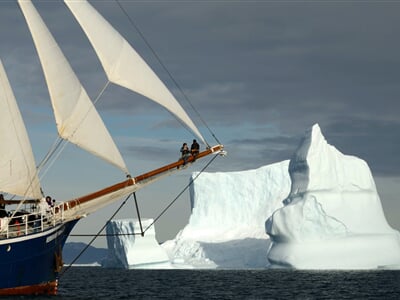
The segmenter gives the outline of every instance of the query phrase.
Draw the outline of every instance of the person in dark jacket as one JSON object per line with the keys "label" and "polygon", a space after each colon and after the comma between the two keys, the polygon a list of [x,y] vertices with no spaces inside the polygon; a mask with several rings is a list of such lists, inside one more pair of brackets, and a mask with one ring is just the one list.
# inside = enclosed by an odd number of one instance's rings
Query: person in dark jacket
{"label": "person in dark jacket", "polygon": [[196,140],[197,139],[194,139],[192,144],[191,147],[191,153],[195,160],[196,157],[199,153],[200,146],[199,145]]}
{"label": "person in dark jacket", "polygon": [[183,145],[180,150],[181,154],[181,160],[182,158],[184,162],[184,166],[186,164],[189,157],[190,157],[190,153],[187,143],[183,143]]}

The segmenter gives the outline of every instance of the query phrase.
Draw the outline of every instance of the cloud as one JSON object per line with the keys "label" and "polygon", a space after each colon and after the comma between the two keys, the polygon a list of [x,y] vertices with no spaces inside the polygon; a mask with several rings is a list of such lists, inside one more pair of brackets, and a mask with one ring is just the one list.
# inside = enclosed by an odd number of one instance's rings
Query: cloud
{"label": "cloud", "polygon": [[398,154],[400,153],[400,122],[394,121],[359,119],[353,117],[339,120],[326,126],[326,135],[328,142],[334,145],[345,154],[349,154],[357,156],[365,160],[369,165],[372,171],[373,175],[384,176],[400,176],[400,171],[396,166],[400,166],[400,159]]}
{"label": "cloud", "polygon": [[[290,1],[175,1],[124,1],[120,2],[151,46],[150,50],[116,3],[112,1],[90,1],[93,5],[127,38],[176,96],[211,142],[212,137],[191,107],[192,104],[220,141],[227,146],[228,156],[215,162],[210,170],[222,171],[249,169],[290,158],[306,129],[318,122],[327,140],[345,154],[360,156],[368,162],[374,175],[385,177],[398,175],[399,156],[400,70],[400,6],[398,2]],[[184,130],[178,130],[171,116],[161,108],[138,95],[118,86],[110,85],[97,105],[111,131],[122,144],[122,152],[135,161],[150,160],[151,167],[171,158],[176,159],[181,141],[191,139]],[[0,44],[0,53],[26,121],[33,121],[37,129],[48,128],[51,117],[43,117],[51,111],[49,98],[39,62],[23,17],[14,1],[5,1],[0,3],[0,36],[4,42]],[[91,98],[95,99],[106,82],[104,72],[86,37],[62,1],[35,1],[36,6],[54,35]],[[157,61],[151,51],[155,51],[168,71]],[[181,88],[192,103],[187,103],[180,91]],[[140,139],[129,139],[133,134]],[[139,169],[147,170],[145,164]]]}

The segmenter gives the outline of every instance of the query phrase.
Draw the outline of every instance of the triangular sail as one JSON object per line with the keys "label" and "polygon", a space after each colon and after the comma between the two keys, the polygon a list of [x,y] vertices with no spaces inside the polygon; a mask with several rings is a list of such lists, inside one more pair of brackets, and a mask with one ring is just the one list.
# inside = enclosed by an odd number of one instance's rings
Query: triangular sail
{"label": "triangular sail", "polygon": [[0,140],[3,142],[0,148],[0,191],[28,198],[41,199],[40,185],[36,170],[35,162],[27,132],[8,79],[1,61],[0,62]]}
{"label": "triangular sail", "polygon": [[59,135],[63,138],[75,144],[89,152],[118,167],[128,174],[126,166],[114,142],[88,96],[53,37],[35,8],[31,1],[19,0],[19,4],[29,27],[38,52],[47,83],[52,103],[58,131]]}
{"label": "triangular sail", "polygon": [[143,95],[165,107],[186,125],[205,143],[204,139],[197,128],[178,102],[164,84],[142,58],[118,32],[85,0],[64,0],[64,1],[80,24],[93,46],[110,81]]}

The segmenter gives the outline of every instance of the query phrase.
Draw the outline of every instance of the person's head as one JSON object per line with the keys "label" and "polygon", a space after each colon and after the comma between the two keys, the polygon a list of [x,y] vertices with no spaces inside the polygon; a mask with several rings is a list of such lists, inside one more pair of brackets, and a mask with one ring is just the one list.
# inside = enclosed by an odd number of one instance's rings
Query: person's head
{"label": "person's head", "polygon": [[193,143],[197,143],[196,138],[195,140],[194,138]]}
{"label": "person's head", "polygon": [[187,143],[183,143],[183,147],[187,146]]}

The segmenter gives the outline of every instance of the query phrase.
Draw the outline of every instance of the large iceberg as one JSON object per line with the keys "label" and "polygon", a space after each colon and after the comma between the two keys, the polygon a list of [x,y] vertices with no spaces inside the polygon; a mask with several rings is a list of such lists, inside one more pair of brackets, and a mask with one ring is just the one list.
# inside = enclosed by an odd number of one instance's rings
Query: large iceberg
{"label": "large iceberg", "polygon": [[[400,233],[389,226],[386,220],[371,172],[366,162],[356,157],[343,154],[326,142],[318,125],[314,125],[306,134],[291,159],[252,170],[233,172],[192,174],[191,180],[195,179],[190,188],[191,214],[188,224],[180,231],[174,239],[163,243],[161,249],[155,238],[154,228],[143,236],[108,236],[109,254],[104,266],[128,268],[148,267],[153,268],[249,268],[284,267],[303,269],[367,269],[400,267]],[[141,232],[136,221],[118,220],[110,223],[106,230],[110,234]],[[146,220],[144,226],[148,226],[153,220]]]}
{"label": "large iceberg", "polygon": [[[171,267],[167,253],[164,250],[158,243],[155,237],[154,225],[148,228],[144,236],[140,236],[141,230],[139,221],[134,219],[122,219],[118,220],[112,220],[108,223],[106,228],[108,251],[107,256],[102,262],[102,266],[106,268],[121,268],[126,269],[149,268],[154,269],[167,268]],[[153,223],[153,219],[144,219],[142,222],[142,228],[146,228]]]}
{"label": "large iceberg", "polygon": [[385,218],[377,190],[369,168],[366,162],[356,157],[342,154],[334,147],[328,144],[322,134],[318,125],[314,125],[305,135],[297,150],[290,161],[289,170],[292,184],[290,194],[284,201],[284,206],[273,213],[266,223],[266,231],[271,238],[272,242],[268,252],[268,261],[275,266],[285,266],[303,269],[370,269],[382,267],[400,266],[400,234],[389,226]]}
{"label": "large iceberg", "polygon": [[290,192],[290,180],[288,172],[289,160],[273,164],[256,169],[238,172],[212,173],[203,172],[199,177],[197,173],[192,174],[192,179],[196,178],[190,188],[191,214],[188,224],[178,234],[174,240],[168,241],[163,244],[175,266],[180,265],[180,267],[189,266],[200,268],[265,268],[268,264],[266,253],[269,243],[269,239],[265,232],[265,221],[274,211],[283,206],[282,202]]}

